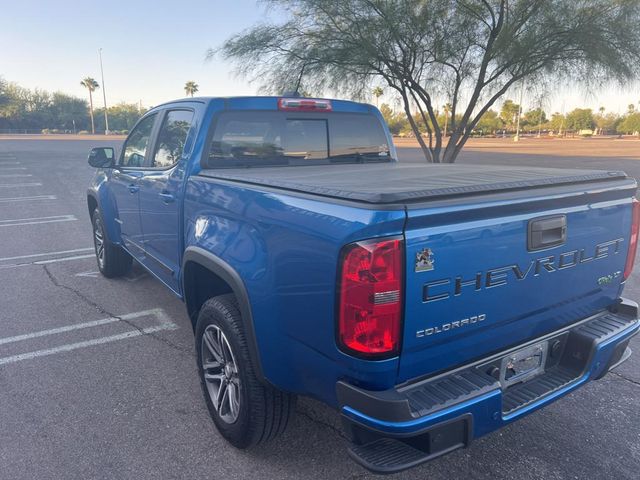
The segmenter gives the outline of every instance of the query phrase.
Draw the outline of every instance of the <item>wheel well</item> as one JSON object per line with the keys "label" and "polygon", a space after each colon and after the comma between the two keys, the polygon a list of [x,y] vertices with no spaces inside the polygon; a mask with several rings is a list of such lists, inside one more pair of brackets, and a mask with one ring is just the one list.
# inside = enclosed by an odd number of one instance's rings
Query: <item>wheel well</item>
{"label": "wheel well", "polygon": [[88,196],[87,200],[88,204],[89,214],[90,218],[92,218],[94,212],[98,205],[96,199],[92,196]]}
{"label": "wheel well", "polygon": [[233,293],[233,290],[229,284],[219,276],[200,264],[193,262],[187,262],[184,267],[184,284],[183,288],[185,301],[189,317],[192,323],[192,327],[195,329],[198,314],[203,304],[210,298],[229,293]]}

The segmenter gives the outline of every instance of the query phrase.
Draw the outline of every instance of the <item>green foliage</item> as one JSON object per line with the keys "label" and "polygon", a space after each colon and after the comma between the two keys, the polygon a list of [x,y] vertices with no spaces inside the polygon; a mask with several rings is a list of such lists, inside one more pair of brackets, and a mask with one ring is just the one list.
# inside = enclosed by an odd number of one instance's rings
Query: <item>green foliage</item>
{"label": "green foliage", "polygon": [[23,88],[14,83],[5,83],[2,91],[3,100],[0,106],[0,129],[20,129],[73,131],[73,122],[75,121],[77,129],[87,128],[88,120],[87,101],[58,92],[52,93],[38,89],[32,90]]}
{"label": "green foliage", "polygon": [[596,126],[601,134],[610,134],[616,132],[620,123],[621,123],[622,119],[618,114],[612,113],[604,114],[604,109],[601,107],[598,114],[594,116],[594,119]]}
{"label": "green foliage", "polygon": [[508,98],[503,104],[500,113],[500,118],[504,123],[510,130],[514,130],[516,128],[517,118],[520,111],[520,106]]}
{"label": "green foliage", "polygon": [[635,111],[627,114],[617,127],[617,132],[625,134],[635,134],[637,135],[640,130],[640,112],[635,112]]}
{"label": "green foliage", "polygon": [[504,127],[503,121],[495,110],[489,110],[484,113],[477,124],[476,128],[480,133],[485,134],[492,134],[496,132]]}
{"label": "green foliage", "polygon": [[[304,77],[305,85],[317,92],[329,90],[356,98],[368,98],[372,86],[382,82],[402,99],[407,118],[418,138],[420,126],[409,117],[415,106],[428,120],[428,141],[421,144],[427,160],[453,162],[469,136],[483,116],[513,85],[524,79],[578,79],[582,84],[613,79],[622,82],[637,77],[640,72],[640,3],[636,0],[482,0],[395,0],[264,0],[280,12],[277,23],[262,23],[227,40],[219,50],[210,50],[209,56],[221,52],[223,56],[236,62],[238,72],[251,77],[273,92],[289,91]],[[446,146],[442,143],[443,126],[439,121],[435,99],[444,96],[451,102],[450,139]]]}
{"label": "green foliage", "polygon": [[192,96],[199,91],[199,86],[196,82],[192,81],[187,81],[189,82],[186,82],[184,87],[185,93],[188,96],[194,97]]}
{"label": "green foliage", "polygon": [[92,92],[99,88],[99,85],[97,81],[91,77],[86,77],[80,82],[81,86],[87,88],[89,92]]}
{"label": "green foliage", "polygon": [[398,114],[394,113],[390,106],[385,103],[383,103],[380,108],[381,113],[385,120],[388,126],[390,131],[393,135],[397,135],[406,130],[408,126],[408,122],[406,118],[403,114]]}
{"label": "green foliage", "polygon": [[384,94],[384,90],[379,86],[376,86],[372,91],[372,93],[376,100],[376,105],[378,105],[379,99],[379,97],[383,95]]}
{"label": "green foliage", "polygon": [[548,128],[557,133],[560,133],[566,129],[566,116],[556,112],[553,113],[550,121],[548,124]]}
{"label": "green foliage", "polygon": [[[138,104],[119,103],[108,108],[107,110],[109,122],[110,131],[127,131],[131,130],[144,111],[140,112]],[[100,108],[95,110],[95,123],[97,131],[103,131],[105,128],[104,117],[104,108]]]}
{"label": "green foliage", "polygon": [[527,111],[524,115],[523,122],[523,126],[525,130],[530,131],[536,131],[541,125],[546,123],[547,119],[546,114],[542,108],[538,108]]}
{"label": "green foliage", "polygon": [[595,123],[592,110],[590,109],[583,109],[577,108],[572,111],[567,115],[566,120],[566,129],[569,130],[576,131],[592,129],[595,127]]}
{"label": "green foliage", "polygon": [[1,76],[0,78],[0,109],[1,109],[7,106],[10,101],[10,97],[7,90],[8,88],[8,84]]}
{"label": "green foliage", "polygon": [[[10,83],[0,80],[0,129],[11,129],[45,131],[49,133],[58,133],[73,132],[75,122],[75,131],[88,131],[91,126],[87,101],[82,99],[59,92],[50,93],[39,89],[31,90],[23,88],[14,83]],[[137,105],[121,103],[113,106],[108,109],[110,127],[112,131],[125,131],[130,130],[141,115]],[[103,109],[97,109],[96,114],[96,126],[99,131],[104,129],[104,122]]]}

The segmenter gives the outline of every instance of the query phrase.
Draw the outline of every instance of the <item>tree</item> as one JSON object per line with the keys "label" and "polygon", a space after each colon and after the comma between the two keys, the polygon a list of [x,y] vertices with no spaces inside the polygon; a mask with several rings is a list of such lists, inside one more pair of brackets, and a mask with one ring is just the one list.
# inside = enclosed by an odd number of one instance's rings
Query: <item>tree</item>
{"label": "tree", "polygon": [[[282,12],[277,23],[262,23],[230,38],[217,50],[209,49],[208,58],[220,51],[225,58],[236,62],[238,73],[252,76],[277,91],[294,84],[302,76],[319,91],[328,90],[357,98],[366,96],[371,84],[382,81],[400,96],[406,115],[427,159],[434,162],[453,162],[482,116],[515,84],[523,79],[558,78],[598,81],[613,79],[624,81],[634,78],[640,70],[640,3],[636,0],[584,0],[573,2],[562,0],[400,0],[264,0]],[[441,96],[451,99],[450,141],[444,147],[434,99]],[[419,135],[418,126],[410,115],[414,106],[430,128],[426,142]]]}
{"label": "tree", "polygon": [[92,134],[95,134],[95,129],[93,107],[92,94],[95,90],[99,88],[99,85],[97,81],[91,77],[86,77],[79,83],[83,86],[89,91],[89,109],[90,113],[91,125]]}
{"label": "tree", "polygon": [[478,123],[476,128],[483,134],[491,133],[495,133],[503,127],[503,123],[497,112],[493,110],[489,110],[485,112]]}
{"label": "tree", "polygon": [[48,126],[51,128],[58,129],[65,131],[73,131],[75,129],[81,130],[87,128],[86,121],[87,104],[86,101],[60,92],[56,92],[51,95],[51,101],[49,107],[51,118],[51,122]]}
{"label": "tree", "polygon": [[635,112],[627,114],[617,127],[617,132],[625,134],[632,134],[637,135],[640,131],[640,112]]}
{"label": "tree", "polygon": [[373,90],[372,92],[374,97],[376,98],[376,107],[378,107],[379,99],[379,97],[383,95],[384,93],[384,91],[380,86],[376,86]]}
{"label": "tree", "polygon": [[577,108],[567,114],[566,121],[566,125],[567,129],[576,131],[593,129],[595,125],[592,109],[583,109]]}
{"label": "tree", "polygon": [[[123,102],[109,107],[108,112],[109,124],[112,131],[129,132],[144,112],[141,112],[139,105],[126,103]],[[104,117],[99,114],[104,112],[103,108],[96,111],[98,115],[96,123],[98,130],[101,130],[104,126]]]}
{"label": "tree", "polygon": [[607,114],[604,113],[605,109],[600,106],[598,115],[594,115],[594,120],[599,134],[611,133],[616,131],[618,126],[622,120],[620,116],[612,112]]}
{"label": "tree", "polygon": [[524,126],[526,130],[530,131],[537,130],[542,124],[547,122],[546,114],[542,108],[537,108],[527,111],[524,115]]}
{"label": "tree", "polygon": [[0,110],[8,105],[10,101],[10,97],[8,93],[8,84],[1,76],[0,79]]}
{"label": "tree", "polygon": [[500,119],[504,122],[508,129],[514,130],[516,126],[518,116],[520,112],[520,106],[508,98],[503,104],[500,113]]}
{"label": "tree", "polygon": [[401,132],[405,131],[408,124],[408,122],[405,116],[401,114],[394,113],[390,106],[384,103],[380,106],[380,110],[383,117],[388,126],[390,131],[393,135],[397,135]]}
{"label": "tree", "polygon": [[199,85],[193,81],[189,81],[185,84],[184,88],[186,95],[193,97],[195,93],[197,93],[199,89]]}
{"label": "tree", "polygon": [[558,135],[561,135],[565,129],[566,123],[566,116],[560,113],[556,112],[552,114],[552,117],[549,123],[549,127],[554,131],[558,131]]}

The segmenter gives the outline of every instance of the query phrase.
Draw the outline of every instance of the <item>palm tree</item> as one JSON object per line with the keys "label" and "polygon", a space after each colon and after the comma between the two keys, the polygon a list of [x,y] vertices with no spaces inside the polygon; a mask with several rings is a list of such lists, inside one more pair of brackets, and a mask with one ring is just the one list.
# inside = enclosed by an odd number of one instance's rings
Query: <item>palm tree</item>
{"label": "palm tree", "polygon": [[95,129],[93,111],[92,93],[100,87],[97,81],[91,77],[86,77],[79,83],[83,86],[88,89],[89,93],[90,103],[90,113],[92,134],[95,134]]}
{"label": "palm tree", "polygon": [[447,135],[448,119],[448,115],[452,110],[452,106],[449,102],[443,106],[445,117],[444,131],[444,135],[445,139]]}
{"label": "palm tree", "polygon": [[383,95],[384,94],[384,90],[379,86],[378,86],[374,88],[372,92],[374,96],[376,99],[376,107],[378,107],[379,99],[379,97]]}
{"label": "palm tree", "polygon": [[189,81],[185,84],[184,88],[186,95],[190,95],[191,97],[195,96],[193,95],[198,92],[199,86],[193,81]]}

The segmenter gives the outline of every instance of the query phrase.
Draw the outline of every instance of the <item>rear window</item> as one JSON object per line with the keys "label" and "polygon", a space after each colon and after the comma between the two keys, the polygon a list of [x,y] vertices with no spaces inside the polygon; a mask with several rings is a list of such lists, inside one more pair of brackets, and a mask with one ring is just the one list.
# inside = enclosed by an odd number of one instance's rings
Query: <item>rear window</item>
{"label": "rear window", "polygon": [[203,168],[219,168],[302,165],[337,163],[391,162],[390,150],[385,133],[379,120],[374,115],[333,113],[322,115],[315,113],[289,112],[236,112],[223,112],[217,120],[208,156],[203,163]]}

